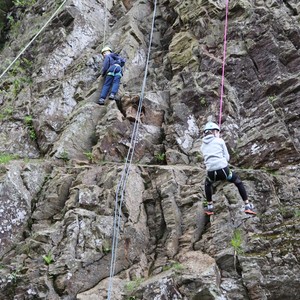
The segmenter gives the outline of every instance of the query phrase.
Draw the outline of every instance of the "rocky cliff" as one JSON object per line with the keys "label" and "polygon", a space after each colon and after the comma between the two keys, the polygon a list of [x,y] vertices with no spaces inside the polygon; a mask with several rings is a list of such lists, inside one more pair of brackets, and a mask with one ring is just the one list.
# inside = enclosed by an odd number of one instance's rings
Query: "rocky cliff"
{"label": "rocky cliff", "polygon": [[[243,214],[243,202],[234,186],[221,182],[215,185],[214,196],[216,211],[209,223],[203,213],[205,170],[200,152],[203,124],[208,120],[218,120],[222,66],[225,0],[160,0],[157,7],[146,88],[133,160],[126,183],[124,201],[122,205],[114,277],[110,278],[117,187],[122,175],[127,154],[132,144],[131,138],[141,91],[149,42],[154,2],[141,0],[68,0],[47,26],[1,79],[0,108],[1,133],[0,138],[0,299],[74,299],[83,300],[106,299],[111,282],[111,300],[189,299],[193,300],[228,299],[274,300],[299,298],[300,164],[300,6],[298,0],[229,0],[229,7],[222,129],[222,135],[230,151],[232,168],[240,175],[257,210],[256,217]],[[38,0],[34,1],[17,1],[9,16],[9,28],[5,45],[1,52],[1,71],[21,52],[63,1]],[[96,104],[103,81],[98,75],[102,60],[100,52],[103,45],[109,45],[127,59],[118,101],[106,101],[105,107]]]}

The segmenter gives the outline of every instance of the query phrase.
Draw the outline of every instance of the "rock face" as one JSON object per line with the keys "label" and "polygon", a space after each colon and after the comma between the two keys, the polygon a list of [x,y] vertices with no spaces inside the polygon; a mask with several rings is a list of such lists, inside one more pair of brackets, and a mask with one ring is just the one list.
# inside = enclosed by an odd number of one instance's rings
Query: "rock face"
{"label": "rock face", "polygon": [[[252,299],[296,299],[299,293],[300,225],[300,101],[300,5],[297,0],[273,1],[229,1],[228,32],[221,133],[227,144],[231,157],[231,166],[240,176],[257,210],[256,217],[243,214],[243,202],[234,186],[220,181],[214,187],[215,215],[208,221],[203,212],[205,170],[200,152],[203,124],[208,120],[218,121],[222,67],[225,1],[158,1],[144,98],[141,94],[148,49],[154,3],[140,0],[125,1],[71,0],[66,3],[40,35],[1,79],[0,86],[0,299],[78,299],[82,300],[105,299],[123,300],[128,299],[192,299]],[[7,41],[0,53],[3,71],[57,9],[57,1],[41,0],[15,8]],[[103,45],[109,45],[127,59],[118,101],[106,101],[105,106],[98,106],[97,102],[103,81],[99,75],[102,59],[100,53]],[[131,166],[124,163],[134,147]],[[5,157],[11,157],[11,162],[3,163]],[[138,125],[137,136],[131,138]]]}

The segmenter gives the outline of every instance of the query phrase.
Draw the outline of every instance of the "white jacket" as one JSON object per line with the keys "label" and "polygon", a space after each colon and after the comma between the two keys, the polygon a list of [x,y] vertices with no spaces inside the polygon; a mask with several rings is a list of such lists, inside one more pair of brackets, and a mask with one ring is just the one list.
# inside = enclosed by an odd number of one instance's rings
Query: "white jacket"
{"label": "white jacket", "polygon": [[216,137],[213,135],[206,135],[202,140],[203,144],[202,142],[201,148],[200,148],[204,158],[204,162],[206,166],[207,171],[213,171],[218,170],[224,168],[228,165],[228,162],[230,157],[225,143],[223,139],[221,138]]}

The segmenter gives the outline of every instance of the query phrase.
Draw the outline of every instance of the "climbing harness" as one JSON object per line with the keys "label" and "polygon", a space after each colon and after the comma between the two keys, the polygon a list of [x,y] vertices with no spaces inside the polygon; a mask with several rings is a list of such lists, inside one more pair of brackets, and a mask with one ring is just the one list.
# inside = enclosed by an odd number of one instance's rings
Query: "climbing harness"
{"label": "climbing harness", "polygon": [[222,168],[222,169],[208,172],[211,173],[213,172],[213,178],[209,177],[211,176],[206,176],[206,178],[210,183],[214,183],[216,182],[217,174],[218,176],[218,171],[222,170],[223,173],[227,181],[230,181],[232,179],[233,175],[232,171],[228,167],[228,175],[226,172],[224,168]]}
{"label": "climbing harness", "polygon": [[[232,178],[233,174],[231,170],[229,168],[229,173],[226,177],[226,180],[230,181]],[[223,168],[223,172],[225,172],[224,170]],[[225,174],[226,174],[227,173],[225,173]]]}
{"label": "climbing harness", "polygon": [[222,72],[221,86],[220,99],[220,103],[219,120],[219,127],[221,128],[223,103],[224,85],[225,69],[226,55],[227,37],[228,18],[228,0],[225,0],[226,2],[225,24],[224,33],[224,40],[223,53]]}
{"label": "climbing harness", "polygon": [[[115,76],[113,77],[117,76],[121,77],[123,76],[122,73],[122,69],[120,65],[118,64],[114,64],[115,67],[113,71],[112,72],[108,72],[107,75],[111,76]],[[119,67],[120,67],[120,71],[116,73],[116,69]]]}
{"label": "climbing harness", "polygon": [[124,199],[126,185],[129,175],[134,153],[137,140],[140,123],[140,116],[142,111],[146,82],[148,71],[149,60],[150,60],[151,47],[155,22],[157,2],[157,0],[155,0],[154,5],[150,37],[144,75],[142,86],[141,90],[140,99],[137,111],[134,125],[129,148],[127,155],[125,164],[123,168],[122,175],[117,187],[115,201],[115,208],[114,219],[113,232],[112,253],[110,269],[110,274],[108,291],[107,300],[111,300],[112,285],[113,287],[112,279],[115,273],[115,268],[117,253],[119,230],[120,230],[121,210]]}
{"label": "climbing harness", "polygon": [[23,49],[17,56],[3,72],[0,76],[0,80],[7,72],[14,64],[20,57],[28,48],[33,42],[52,20],[56,15],[58,12],[64,5],[67,1],[68,0],[64,0],[62,3],[56,10],[49,19],[44,25],[31,40]]}

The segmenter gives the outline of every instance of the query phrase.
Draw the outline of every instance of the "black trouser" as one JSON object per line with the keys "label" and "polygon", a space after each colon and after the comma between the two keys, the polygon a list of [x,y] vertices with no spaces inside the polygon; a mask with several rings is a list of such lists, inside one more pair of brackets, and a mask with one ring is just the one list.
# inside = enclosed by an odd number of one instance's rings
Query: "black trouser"
{"label": "black trouser", "polygon": [[205,190],[206,198],[208,202],[212,202],[212,184],[217,181],[224,180],[226,180],[232,183],[234,183],[238,190],[244,202],[245,201],[249,198],[247,198],[247,193],[243,184],[240,178],[233,172],[227,167],[225,167],[225,168],[214,171],[209,171],[207,172],[207,176],[205,182]]}

